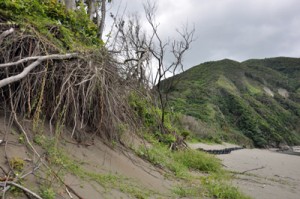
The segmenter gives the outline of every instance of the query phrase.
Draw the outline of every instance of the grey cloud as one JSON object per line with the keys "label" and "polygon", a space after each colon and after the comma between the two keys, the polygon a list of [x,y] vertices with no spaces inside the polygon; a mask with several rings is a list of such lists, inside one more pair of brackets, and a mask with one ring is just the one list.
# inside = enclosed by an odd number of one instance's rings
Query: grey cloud
{"label": "grey cloud", "polygon": [[[186,68],[196,65],[205,61],[217,60],[225,58],[229,58],[241,61],[252,58],[259,58],[279,56],[288,56],[299,57],[300,53],[300,11],[299,13],[300,4],[300,0],[201,0],[157,0],[158,6],[158,14],[157,18],[160,23],[160,32],[164,38],[171,37],[175,37],[175,29],[179,27],[187,21],[191,24],[195,24],[197,40],[193,44],[191,50],[186,54],[184,63]],[[143,12],[142,0],[122,0],[122,4],[127,3],[127,11]]]}

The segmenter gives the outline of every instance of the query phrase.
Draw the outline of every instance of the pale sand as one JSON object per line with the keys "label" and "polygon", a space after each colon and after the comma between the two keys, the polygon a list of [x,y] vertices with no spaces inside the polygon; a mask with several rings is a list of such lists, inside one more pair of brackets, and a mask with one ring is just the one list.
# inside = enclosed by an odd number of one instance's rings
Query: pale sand
{"label": "pale sand", "polygon": [[229,170],[241,173],[239,174],[235,174],[236,179],[234,180],[234,184],[238,186],[242,191],[256,199],[300,199],[300,156],[290,155],[274,152],[269,150],[251,149],[244,149],[240,150],[234,151],[229,154],[216,156],[223,161],[223,165]]}
{"label": "pale sand", "polygon": [[[91,172],[98,173],[120,175],[126,177],[135,183],[148,190],[152,190],[161,194],[161,197],[165,198],[169,198],[171,194],[171,189],[176,183],[170,181],[163,176],[164,172],[160,169],[155,167],[149,163],[138,157],[130,151],[124,148],[117,147],[114,149],[109,147],[102,143],[99,138],[95,138],[93,146],[86,147],[82,147],[77,145],[66,143],[62,147],[68,154],[71,157],[82,162],[81,166],[82,168]],[[87,196],[87,195],[91,198],[131,198],[118,191],[110,192],[107,195],[107,197],[99,197],[103,194],[103,190],[100,190],[100,193],[94,190],[93,186],[87,187],[83,189],[78,189],[81,187],[75,183],[73,188],[76,188],[77,191],[83,195]],[[75,180],[74,175],[68,180],[71,182]],[[94,193],[94,197],[91,197],[91,193]],[[154,199],[159,196],[154,195]],[[73,185],[72,183],[69,184]]]}

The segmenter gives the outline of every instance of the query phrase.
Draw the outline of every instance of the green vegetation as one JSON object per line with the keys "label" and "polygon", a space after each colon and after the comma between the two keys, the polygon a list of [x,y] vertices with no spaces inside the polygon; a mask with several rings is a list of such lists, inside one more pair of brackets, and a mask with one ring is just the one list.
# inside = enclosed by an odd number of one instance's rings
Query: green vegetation
{"label": "green vegetation", "polygon": [[146,99],[144,95],[139,95],[135,92],[132,92],[129,97],[129,104],[133,110],[136,116],[141,124],[141,132],[146,133],[146,135],[141,136],[147,136],[147,132],[156,136],[152,139],[158,140],[163,143],[168,145],[172,143],[176,140],[176,135],[188,136],[189,132],[179,130],[174,123],[176,123],[177,115],[169,112],[165,113],[164,131],[167,131],[164,133],[162,133],[162,125],[160,119],[162,114],[160,109],[151,102],[151,100]]}
{"label": "green vegetation", "polygon": [[243,194],[235,187],[227,183],[226,182],[226,178],[218,176],[213,175],[213,176],[206,177],[202,178],[202,183],[204,187],[208,190],[208,195],[215,198],[226,199],[250,199],[250,197]]}
{"label": "green vegetation", "polygon": [[[146,189],[132,180],[118,174],[108,173],[103,174],[101,173],[97,173],[86,170],[81,166],[83,162],[76,161],[71,158],[61,150],[56,147],[56,139],[50,139],[42,135],[36,135],[34,139],[35,143],[38,144],[46,150],[48,155],[47,160],[52,166],[60,168],[58,175],[62,176],[67,173],[71,173],[79,178],[84,181],[93,181],[97,183],[107,190],[115,189],[127,194],[133,197],[138,198],[148,198],[150,195],[155,193],[154,191]],[[40,189],[41,196],[45,196],[42,198],[48,198],[50,199],[55,198],[55,193],[50,185],[48,186],[42,186]]]}
{"label": "green vegetation", "polygon": [[[206,125],[198,122],[193,118],[176,113],[167,112],[165,124],[169,132],[175,132],[175,134],[161,134],[159,130],[159,120],[161,112],[146,99],[138,96],[136,93],[132,93],[130,97],[130,103],[138,117],[143,121],[142,135],[151,145],[146,146],[142,144],[138,149],[134,149],[139,156],[147,160],[158,167],[172,172],[166,176],[172,177],[174,175],[182,180],[182,184],[173,188],[173,193],[181,197],[194,197],[205,196],[228,199],[232,199],[249,198],[240,192],[234,187],[228,183],[229,179],[227,172],[223,170],[220,161],[212,155],[199,151],[187,149],[171,151],[169,146],[176,140],[176,134],[191,139],[195,139],[194,136],[190,137],[191,133],[203,129],[202,127]],[[211,137],[205,140],[208,141],[221,142],[217,137]],[[191,172],[201,173],[206,175],[203,177],[196,177]],[[188,124],[191,128],[189,129],[182,128]],[[207,106],[213,111],[212,105]],[[213,129],[212,127],[206,126],[207,129]]]}
{"label": "green vegetation", "polygon": [[[182,184],[173,188],[173,193],[181,197],[195,197],[206,196],[227,199],[243,199],[250,198],[243,194],[235,187],[230,184],[230,177],[227,171],[223,170],[219,159],[218,159],[212,155],[199,151],[187,149],[188,150],[171,151],[166,144],[157,142],[157,141],[153,135],[147,135],[145,138],[153,145],[149,148],[142,146],[135,150],[137,154],[158,167],[171,171],[174,175],[182,180]],[[201,174],[198,176],[193,174],[190,172],[195,172]]]}
{"label": "green vegetation", "polygon": [[44,186],[40,188],[40,196],[44,199],[55,199],[56,195],[54,191],[51,187],[46,187]]}
{"label": "green vegetation", "polygon": [[0,2],[0,14],[8,18],[10,23],[17,24],[23,31],[27,30],[42,37],[46,36],[46,43],[48,39],[57,46],[57,50],[83,50],[82,47],[101,47],[102,41],[97,38],[97,27],[89,18],[84,9],[83,5],[80,5],[82,8],[75,11],[67,11],[63,5],[55,0],[42,0],[44,1],[36,0],[4,0]]}
{"label": "green vegetation", "polygon": [[188,183],[187,183],[183,186],[178,186],[173,189],[173,192],[181,197],[202,198],[209,197],[223,199],[250,199],[250,197],[245,195],[238,190],[239,189],[235,187],[228,182],[230,178],[224,174],[220,174],[219,173],[215,174],[212,174],[208,176],[202,177],[199,178],[200,182],[201,182],[201,186],[199,186],[199,182],[198,181],[194,179]]}
{"label": "green vegetation", "polygon": [[186,150],[182,151],[179,151],[173,154],[174,158],[175,161],[181,163],[188,168],[191,169],[199,171],[208,172],[217,172],[221,170],[221,165],[219,160],[214,157],[206,153],[200,151],[192,150]]}
{"label": "green vegetation", "polygon": [[[221,140],[231,142],[235,142],[249,147],[253,144],[258,147],[277,146],[281,143],[286,143],[290,145],[295,145],[300,143],[300,132],[296,125],[300,123],[300,96],[298,91],[300,86],[300,59],[292,58],[272,58],[261,60],[250,60],[240,63],[229,60],[224,60],[213,62],[208,62],[192,68],[172,78],[179,78],[181,82],[174,86],[169,96],[170,100],[169,106],[174,110],[190,117],[185,116],[181,118],[182,127],[187,128],[196,138],[204,140]],[[289,93],[289,97],[281,96],[277,89],[284,89]],[[271,96],[264,89],[269,88],[275,95]]]}
{"label": "green vegetation", "polygon": [[[147,198],[153,196],[157,192],[146,189],[133,180],[114,173],[96,173],[83,168],[83,162],[71,158],[60,149],[61,132],[65,127],[76,126],[79,119],[87,129],[79,129],[88,132],[74,131],[74,138],[81,142],[86,133],[92,132],[96,135],[111,141],[112,145],[116,145],[119,135],[130,129],[130,124],[136,125],[142,136],[152,143],[150,147],[142,146],[135,150],[138,155],[146,159],[156,166],[166,170],[168,177],[177,177],[183,182],[181,186],[175,187],[173,191],[176,196],[195,197],[201,195],[219,198],[246,198],[235,188],[226,182],[228,178],[219,161],[213,156],[199,151],[171,149],[173,144],[181,140],[180,146],[185,138],[218,142],[222,140],[237,141],[250,145],[247,136],[261,145],[266,144],[266,137],[264,133],[256,138],[256,133],[248,130],[253,128],[262,131],[262,126],[268,129],[268,122],[259,122],[251,116],[263,117],[253,109],[247,107],[251,101],[254,105],[261,106],[263,99],[252,102],[250,96],[261,97],[259,85],[251,85],[252,79],[244,89],[232,77],[223,71],[220,63],[212,74],[211,71],[214,63],[208,63],[208,67],[201,71],[202,75],[199,79],[197,68],[191,75],[184,73],[191,81],[185,81],[172,88],[171,105],[182,114],[167,110],[163,125],[160,120],[162,113],[151,97],[145,99],[143,88],[134,92],[129,89],[123,92],[117,91],[127,88],[121,86],[123,80],[115,69],[115,65],[110,63],[110,57],[105,49],[101,52],[95,50],[103,47],[103,42],[97,38],[97,28],[94,23],[90,21],[83,6],[78,4],[81,9],[69,11],[55,0],[2,0],[0,4],[0,16],[7,25],[17,27],[16,35],[9,35],[13,38],[20,38],[24,35],[30,35],[23,40],[8,41],[12,54],[5,55],[8,60],[14,60],[21,57],[54,53],[62,53],[76,51],[83,57],[76,60],[69,60],[62,63],[54,61],[45,62],[41,67],[44,71],[35,71],[34,75],[29,75],[25,82],[11,86],[16,97],[6,92],[2,95],[2,100],[8,97],[18,101],[13,103],[19,115],[26,116],[33,121],[34,131],[41,129],[42,122],[54,117],[54,132],[50,138],[43,133],[37,132],[34,136],[34,143],[40,146],[46,151],[45,158],[50,167],[45,171],[39,169],[40,176],[43,185],[39,187],[39,194],[46,199],[55,198],[58,194],[55,188],[53,175],[63,176],[68,172],[83,181],[92,181],[100,185],[107,191],[115,189],[136,198]],[[288,102],[277,96],[281,102],[282,106],[275,103],[267,103],[277,110],[280,117],[293,116],[299,113],[297,103]],[[24,167],[24,161],[20,159],[13,159],[8,163],[17,171],[22,171]],[[239,63],[225,60],[229,71],[239,69]],[[283,140],[284,136],[274,130],[270,139]],[[287,107],[293,107],[294,113],[281,111]],[[20,136],[19,143],[25,143],[25,136]],[[191,172],[199,173],[202,177],[195,177]],[[193,137],[192,133],[198,133],[203,136]],[[242,101],[239,97],[247,98],[248,102]],[[247,95],[246,89],[251,90],[251,95]],[[299,93],[292,97],[299,100]],[[293,122],[288,118],[281,122]],[[232,123],[238,123],[238,130]],[[27,46],[32,45],[32,49],[27,50]],[[229,119],[225,116],[229,114],[233,115]],[[237,133],[241,129],[245,135]],[[23,51],[23,55],[14,52]],[[93,53],[84,51],[92,49]],[[126,97],[129,92],[128,103]],[[193,116],[187,119],[186,115]],[[240,78],[240,73],[235,75]],[[223,97],[217,97],[219,93]],[[38,46],[34,51],[34,46]]]}
{"label": "green vegetation", "polygon": [[18,172],[19,172],[23,171],[25,164],[24,160],[18,157],[14,157],[10,159],[9,162],[10,167],[14,170]]}

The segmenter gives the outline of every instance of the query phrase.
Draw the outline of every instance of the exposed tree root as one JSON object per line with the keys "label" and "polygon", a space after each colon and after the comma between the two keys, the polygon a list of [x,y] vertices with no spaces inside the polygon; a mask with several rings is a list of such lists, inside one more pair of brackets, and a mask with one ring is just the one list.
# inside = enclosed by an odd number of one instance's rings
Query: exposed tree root
{"label": "exposed tree root", "polygon": [[13,34],[1,32],[0,49],[0,112],[10,115],[20,133],[24,136],[26,144],[37,160],[40,164],[33,166],[31,171],[20,177],[8,174],[6,180],[3,185],[6,191],[10,188],[7,185],[18,187],[36,198],[41,198],[37,194],[16,183],[18,179],[23,178],[35,172],[42,166],[46,168],[60,183],[64,185],[68,193],[71,193],[81,199],[82,197],[77,192],[64,182],[37,151],[32,144],[32,138],[27,133],[18,118],[26,118],[32,121],[35,133],[39,133],[39,124],[45,121],[49,121],[51,134],[52,138],[58,143],[63,126],[72,129],[70,137],[74,138],[80,143],[84,143],[89,139],[99,135],[104,141],[119,141],[119,137],[120,133],[118,127],[123,124],[134,129],[135,121],[127,102],[128,89],[126,89],[117,67],[105,49],[96,50],[92,52],[61,54],[53,44],[34,31],[30,31],[30,35],[25,32],[21,32],[16,29]]}
{"label": "exposed tree root", "polygon": [[[127,95],[125,85],[118,71],[118,67],[104,48],[97,51],[81,53],[57,54],[57,49],[50,43],[37,33],[27,35],[16,30],[15,29],[14,34],[10,34],[5,37],[5,42],[0,43],[0,92],[2,92],[0,107],[3,107],[7,100],[11,98],[13,106],[10,111],[14,109],[19,116],[32,119],[35,127],[43,120],[50,120],[50,129],[55,139],[59,139],[61,127],[67,126],[72,129],[71,137],[76,139],[79,142],[83,142],[97,135],[101,137],[105,140],[119,140],[118,126],[125,124],[130,124],[126,126],[134,127],[135,122],[127,102]],[[9,85],[12,92],[10,97],[7,85]]]}

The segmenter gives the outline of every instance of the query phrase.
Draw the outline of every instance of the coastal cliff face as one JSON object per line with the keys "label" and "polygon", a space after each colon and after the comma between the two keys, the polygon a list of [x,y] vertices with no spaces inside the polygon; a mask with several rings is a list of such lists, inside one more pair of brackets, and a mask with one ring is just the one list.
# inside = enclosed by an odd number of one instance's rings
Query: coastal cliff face
{"label": "coastal cliff face", "polygon": [[[277,146],[283,143],[290,145],[295,145],[300,143],[300,131],[299,127],[300,115],[300,59],[296,58],[291,58],[277,57],[279,58],[260,59],[254,59],[239,63],[228,59],[212,62],[207,62],[194,67],[174,77],[168,79],[164,81],[164,92],[168,93],[170,101],[169,105],[174,110],[197,119],[199,123],[206,127],[208,132],[204,135],[200,132],[196,133],[199,138],[212,139],[220,139],[242,143],[246,143],[247,138],[251,139],[254,145],[258,147]],[[178,82],[174,85],[168,88],[168,82]]]}

